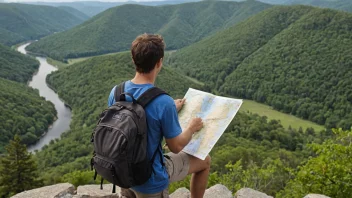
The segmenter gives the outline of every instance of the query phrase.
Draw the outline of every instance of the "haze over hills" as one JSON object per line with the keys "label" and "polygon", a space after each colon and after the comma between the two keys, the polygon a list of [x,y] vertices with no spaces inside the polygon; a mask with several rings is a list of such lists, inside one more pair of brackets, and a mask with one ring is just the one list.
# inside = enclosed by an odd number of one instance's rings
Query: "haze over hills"
{"label": "haze over hills", "polygon": [[89,19],[90,17],[84,13],[79,11],[76,9],[72,7],[68,6],[60,6],[57,8],[64,10],[73,15],[77,18],[83,22]]}
{"label": "haze over hills", "polygon": [[57,32],[61,31],[66,30],[81,23],[88,18],[78,11],[70,8],[71,9],[63,8],[63,9],[47,6],[42,6],[22,4],[10,3],[0,3],[0,43],[10,46],[24,41],[31,40],[39,39],[41,37]]}
{"label": "haze over hills", "polygon": [[63,6],[67,6],[72,7],[91,17],[96,15],[110,8],[126,4],[132,4],[145,5],[152,6],[165,5],[178,4],[190,2],[201,1],[199,0],[168,0],[164,1],[152,1],[138,2],[134,1],[120,2],[103,2],[95,1],[63,2],[28,2],[28,4],[41,5],[56,6],[54,7]]}
{"label": "haze over hills", "polygon": [[227,2],[217,1],[213,2],[207,1],[202,2],[156,7],[133,5],[125,5],[112,8],[94,17],[83,24],[64,32],[49,36],[40,40],[27,48],[29,51],[47,55],[58,60],[62,60],[65,58],[71,58],[95,55],[113,52],[123,51],[129,49],[131,41],[138,35],[142,33],[157,33],[162,34],[166,42],[168,50],[177,49],[184,47],[218,31],[224,29],[245,19],[271,6],[270,5],[254,1],[242,2]]}
{"label": "haze over hills", "polygon": [[352,121],[352,84],[351,80],[352,56],[352,14],[328,9],[323,9],[304,6],[295,6],[291,7],[279,6],[267,10],[229,29],[216,34],[188,47],[180,50],[173,54],[168,63],[188,75],[196,78],[206,83],[209,89],[233,96],[251,99],[268,104],[279,110],[325,125],[327,128],[338,127],[350,129]]}

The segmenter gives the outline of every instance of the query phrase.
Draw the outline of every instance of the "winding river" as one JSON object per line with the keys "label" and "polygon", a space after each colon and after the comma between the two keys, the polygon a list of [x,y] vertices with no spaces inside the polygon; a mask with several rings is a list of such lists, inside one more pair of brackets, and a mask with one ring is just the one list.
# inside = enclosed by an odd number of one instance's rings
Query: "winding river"
{"label": "winding river", "polygon": [[[49,144],[50,141],[54,139],[59,138],[62,133],[68,130],[71,120],[72,115],[71,111],[60,99],[58,95],[51,89],[47,86],[46,81],[46,76],[52,72],[57,70],[57,68],[47,63],[46,58],[42,57],[35,57],[40,62],[40,66],[38,72],[34,74],[32,80],[27,84],[31,87],[39,90],[39,94],[47,100],[54,104],[57,112],[57,120],[53,124],[48,130],[46,134],[35,144],[28,147],[28,151],[40,150],[44,145]],[[27,43],[17,48],[18,51],[24,54],[28,54],[25,49],[31,43]]]}

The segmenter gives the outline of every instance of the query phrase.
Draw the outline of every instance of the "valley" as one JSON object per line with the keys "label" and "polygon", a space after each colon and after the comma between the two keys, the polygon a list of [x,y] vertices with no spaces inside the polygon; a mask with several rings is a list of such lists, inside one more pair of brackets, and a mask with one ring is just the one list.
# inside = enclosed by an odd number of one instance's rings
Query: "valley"
{"label": "valley", "polygon": [[[145,32],[161,34],[165,40],[166,48],[163,66],[155,85],[165,90],[174,98],[182,98],[190,87],[222,96],[245,99],[243,105],[211,152],[212,161],[208,187],[221,183],[234,192],[243,187],[249,187],[279,198],[299,198],[309,193],[319,193],[338,198],[347,198],[352,181],[350,165],[352,161],[350,140],[352,121],[352,61],[352,14],[343,9],[346,4],[343,0],[330,1],[320,0],[305,2],[318,7],[302,5],[301,1],[262,0],[267,3],[250,0],[242,2],[232,1],[207,1],[178,3],[174,1],[158,3],[148,1],[147,5],[108,3],[94,6],[94,1],[83,7],[81,2],[63,3],[42,3],[48,5],[0,4],[0,16],[7,16],[0,22],[0,49],[0,176],[0,197],[8,197],[14,192],[5,180],[6,152],[5,145],[18,134],[22,144],[28,145],[37,166],[39,186],[68,182],[77,186],[98,183],[91,178],[95,173],[89,169],[93,146],[90,140],[99,115],[107,106],[109,93],[114,86],[133,77],[135,72],[129,49],[134,38]],[[169,185],[170,192],[181,187],[189,187],[190,178]],[[33,58],[27,54],[42,54]],[[19,44],[38,40],[30,44]],[[319,7],[333,7],[335,10]],[[268,3],[291,5],[273,5]],[[32,22],[23,23],[25,19]]]}

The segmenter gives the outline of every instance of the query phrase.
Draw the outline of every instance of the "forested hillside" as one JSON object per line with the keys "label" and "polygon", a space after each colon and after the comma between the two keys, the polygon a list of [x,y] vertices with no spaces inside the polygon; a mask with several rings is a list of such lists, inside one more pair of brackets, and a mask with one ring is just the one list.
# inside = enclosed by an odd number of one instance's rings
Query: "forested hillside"
{"label": "forested hillside", "polygon": [[9,47],[0,44],[0,78],[3,78],[15,81],[24,83],[28,82],[31,78],[34,72],[38,69],[39,65],[39,62],[33,58],[29,57],[30,56],[25,56],[18,52],[9,48]]}
{"label": "forested hillside", "polygon": [[77,15],[81,15],[78,10],[70,9],[72,11],[67,11],[67,9],[63,9],[47,6],[31,5],[11,3],[0,3],[0,43],[10,46],[27,40],[33,40],[57,32],[61,31],[66,30],[83,22],[85,19],[81,17],[76,17]]}
{"label": "forested hillside", "polygon": [[71,58],[101,54],[126,50],[130,48],[131,41],[138,35],[144,33],[158,33],[164,36],[167,45],[167,49],[177,49],[186,46],[220,30],[226,28],[243,20],[271,6],[257,1],[235,2],[210,1],[205,1],[201,2],[181,4],[177,5],[161,6],[154,7],[135,5],[125,5],[112,8],[94,17],[85,23],[67,31],[49,36],[29,46],[27,49],[33,52],[44,54],[61,61],[65,58]]}
{"label": "forested hillside", "polygon": [[[4,147],[17,133],[21,138],[23,143],[27,144],[31,144],[38,140],[47,129],[49,125],[53,122],[56,112],[53,104],[40,97],[37,91],[23,84],[7,80],[0,78],[0,135],[0,154],[4,152]],[[2,74],[1,67],[0,72]]]}
{"label": "forested hillside", "polygon": [[279,6],[267,10],[229,29],[207,38],[195,44],[180,50],[172,55],[167,62],[179,70],[206,83],[207,89],[233,96],[251,99],[268,104],[279,110],[325,125],[329,128],[338,127],[349,129],[352,123],[352,84],[351,80],[352,54],[352,14],[338,11],[302,6]]}
{"label": "forested hillside", "polygon": [[[265,3],[273,4],[290,5],[302,4],[300,5],[308,5],[326,8],[329,8],[341,10],[345,11],[352,12],[352,1],[350,0],[258,0]],[[236,1],[238,0],[234,0]]]}

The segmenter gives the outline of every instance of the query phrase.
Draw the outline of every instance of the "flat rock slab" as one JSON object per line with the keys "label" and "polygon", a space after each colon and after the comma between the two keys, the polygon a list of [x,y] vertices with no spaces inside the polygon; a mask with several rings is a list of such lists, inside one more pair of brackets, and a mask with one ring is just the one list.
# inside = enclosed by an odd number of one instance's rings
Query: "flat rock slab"
{"label": "flat rock slab", "polygon": [[190,198],[190,192],[187,188],[183,187],[184,188],[180,188],[178,189],[170,195],[170,198]]}
{"label": "flat rock slab", "polygon": [[261,192],[248,188],[243,188],[239,190],[238,190],[235,195],[235,198],[273,198],[273,197]]}
{"label": "flat rock slab", "polygon": [[331,198],[329,197],[324,195],[316,194],[309,194],[304,197],[305,198]]}
{"label": "flat rock slab", "polygon": [[59,184],[48,186],[43,187],[27,191],[17,194],[14,196],[11,197],[13,198],[60,198],[65,197],[70,198],[75,192],[75,188],[72,184],[66,183],[61,183],[63,184]]}
{"label": "flat rock slab", "polygon": [[220,184],[216,184],[205,191],[204,198],[233,198],[232,193],[226,186]]}
{"label": "flat rock slab", "polygon": [[77,195],[74,196],[74,198],[120,198],[120,193],[121,189],[118,187],[116,187],[116,193],[113,194],[112,191],[113,185],[111,184],[104,184],[103,186],[103,190],[100,189],[100,185],[91,185],[79,186],[77,189]]}

